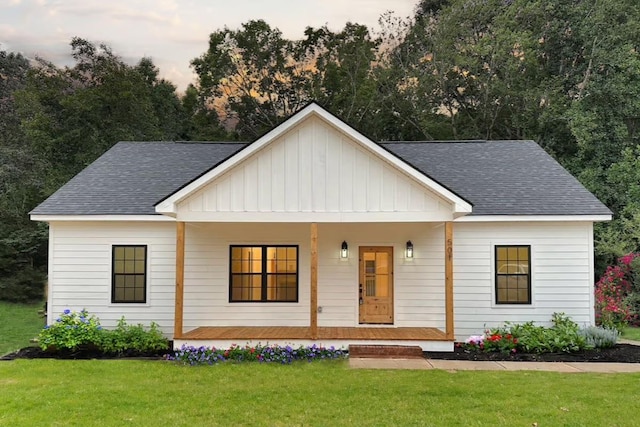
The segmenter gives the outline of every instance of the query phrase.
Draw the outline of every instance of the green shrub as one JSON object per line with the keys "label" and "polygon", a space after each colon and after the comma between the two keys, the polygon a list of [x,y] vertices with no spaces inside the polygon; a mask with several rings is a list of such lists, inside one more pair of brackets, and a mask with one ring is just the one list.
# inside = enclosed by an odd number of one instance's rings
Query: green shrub
{"label": "green shrub", "polygon": [[51,325],[47,325],[40,333],[38,337],[39,345],[43,350],[56,351],[62,351],[66,350],[73,351],[82,346],[90,346],[98,347],[101,341],[102,331],[98,318],[93,315],[89,315],[88,311],[84,309],[80,312],[73,312],[66,308],[60,317]]}
{"label": "green shrub", "polygon": [[102,350],[108,353],[118,354],[135,353],[147,353],[165,350],[169,348],[168,340],[163,336],[156,323],[153,321],[147,331],[142,324],[132,325],[127,324],[123,316],[114,330],[105,330],[100,343]]}
{"label": "green shrub", "polygon": [[83,347],[96,351],[118,355],[148,353],[153,353],[169,349],[168,340],[163,336],[156,323],[152,322],[148,330],[142,325],[128,325],[123,316],[119,321],[117,327],[113,330],[102,329],[98,318],[84,309],[79,313],[66,309],[62,315],[51,325],[47,325],[40,333],[38,338],[41,348],[50,351],[75,351]]}
{"label": "green shrub", "polygon": [[595,297],[596,323],[607,328],[615,328],[620,332],[630,323],[638,322],[640,311],[640,253],[630,253],[619,258],[616,265],[609,265],[595,286]]}
{"label": "green shrub", "polygon": [[532,322],[510,325],[510,333],[518,339],[518,350],[530,353],[576,352],[587,348],[586,341],[584,337],[579,334],[579,326],[563,313],[553,313],[552,318],[553,326],[549,328],[541,326],[537,326]]}
{"label": "green shrub", "polygon": [[470,350],[478,350],[488,352],[510,352],[543,353],[574,352],[589,348],[586,337],[580,333],[580,327],[563,313],[554,313],[552,317],[553,327],[536,326],[532,321],[521,324],[506,323],[504,327],[489,329],[481,336],[473,336],[466,340],[461,346]]}
{"label": "green shrub", "polygon": [[617,329],[613,328],[605,328],[597,326],[592,326],[580,330],[579,334],[585,339],[586,343],[589,348],[611,348],[615,346],[619,337],[619,333]]}

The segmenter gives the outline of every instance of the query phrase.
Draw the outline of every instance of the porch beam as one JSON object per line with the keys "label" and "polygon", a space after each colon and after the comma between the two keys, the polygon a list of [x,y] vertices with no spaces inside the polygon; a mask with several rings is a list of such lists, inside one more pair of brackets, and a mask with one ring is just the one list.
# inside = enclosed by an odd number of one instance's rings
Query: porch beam
{"label": "porch beam", "polygon": [[445,237],[444,241],[445,249],[445,302],[446,324],[446,338],[452,340],[454,339],[454,319],[453,296],[453,222],[447,221],[449,222],[445,222]]}
{"label": "porch beam", "polygon": [[318,328],[317,313],[318,299],[317,295],[318,291],[318,228],[317,223],[311,223],[310,230],[311,255],[310,278],[310,331],[311,339],[318,339]]}
{"label": "porch beam", "polygon": [[183,332],[183,317],[184,309],[183,305],[184,297],[184,272],[185,250],[185,222],[176,222],[176,276],[175,299],[174,332],[174,339],[182,338]]}

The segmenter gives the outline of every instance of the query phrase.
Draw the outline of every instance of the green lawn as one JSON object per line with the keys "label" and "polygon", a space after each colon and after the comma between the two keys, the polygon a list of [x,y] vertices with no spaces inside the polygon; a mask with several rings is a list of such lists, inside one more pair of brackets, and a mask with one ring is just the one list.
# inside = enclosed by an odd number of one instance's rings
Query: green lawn
{"label": "green lawn", "polygon": [[43,303],[27,304],[17,304],[0,301],[0,355],[11,352],[29,345],[29,340],[36,337],[45,324],[45,319],[38,314],[38,310],[43,308]]}
{"label": "green lawn", "polygon": [[209,367],[185,367],[162,361],[110,361],[19,360],[0,363],[0,426],[200,426],[231,425],[254,426],[504,426],[568,426],[598,425],[621,426],[637,425],[637,397],[640,392],[640,374],[567,374],[536,372],[474,372],[363,370],[351,370],[344,361],[320,363],[298,363],[291,366],[252,364],[228,364]]}
{"label": "green lawn", "polygon": [[623,331],[622,338],[623,338],[631,340],[640,341],[640,327],[626,327]]}

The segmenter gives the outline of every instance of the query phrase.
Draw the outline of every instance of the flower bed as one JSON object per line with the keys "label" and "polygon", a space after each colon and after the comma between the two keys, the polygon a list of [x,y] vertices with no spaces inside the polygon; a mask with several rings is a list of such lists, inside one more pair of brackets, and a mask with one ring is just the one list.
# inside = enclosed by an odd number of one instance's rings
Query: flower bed
{"label": "flower bed", "polygon": [[199,365],[212,365],[226,361],[290,364],[295,361],[302,360],[310,361],[347,358],[347,353],[343,350],[332,347],[327,348],[315,345],[297,347],[272,345],[268,346],[259,345],[242,347],[234,344],[228,349],[217,349],[203,346],[199,347],[183,345],[180,349],[167,356],[167,360],[175,361],[182,364],[194,366]]}
{"label": "flower bed", "polygon": [[615,346],[619,336],[619,332],[615,328],[592,327],[582,328],[563,313],[554,313],[552,317],[553,326],[547,327],[537,325],[532,322],[521,324],[514,324],[508,323],[502,327],[486,330],[484,335],[475,335],[470,337],[463,343],[459,343],[455,346],[469,353],[500,353],[510,355],[518,353],[534,354],[557,353],[573,353],[588,350],[610,348]]}

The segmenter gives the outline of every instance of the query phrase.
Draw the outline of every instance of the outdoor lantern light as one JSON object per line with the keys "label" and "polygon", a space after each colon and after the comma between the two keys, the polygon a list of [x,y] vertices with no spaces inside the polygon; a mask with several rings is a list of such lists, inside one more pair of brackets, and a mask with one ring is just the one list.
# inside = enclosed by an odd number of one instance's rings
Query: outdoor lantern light
{"label": "outdoor lantern light", "polygon": [[341,247],[340,257],[343,259],[349,258],[348,257],[348,246],[346,241],[343,241]]}
{"label": "outdoor lantern light", "polygon": [[406,246],[406,257],[409,258],[413,258],[413,245],[411,241],[407,241]]}

